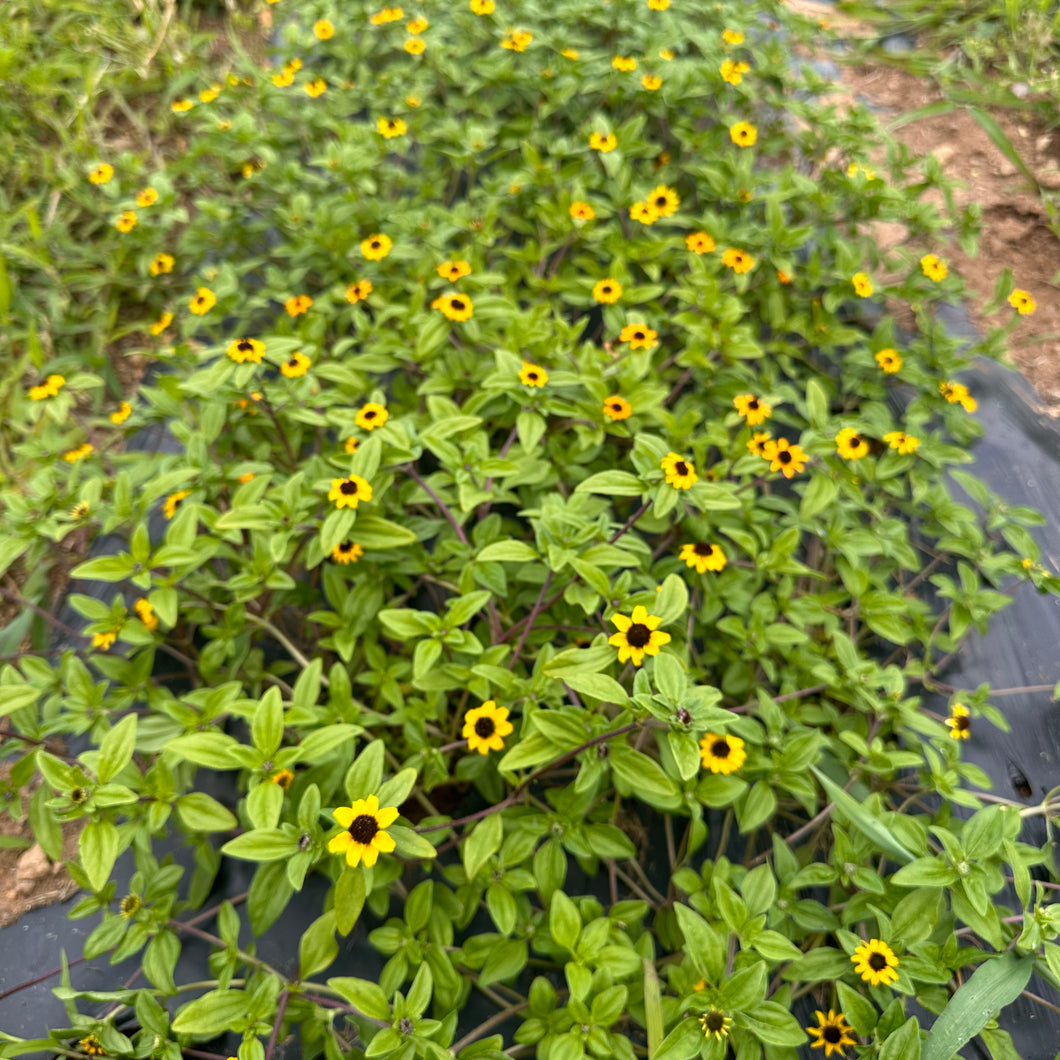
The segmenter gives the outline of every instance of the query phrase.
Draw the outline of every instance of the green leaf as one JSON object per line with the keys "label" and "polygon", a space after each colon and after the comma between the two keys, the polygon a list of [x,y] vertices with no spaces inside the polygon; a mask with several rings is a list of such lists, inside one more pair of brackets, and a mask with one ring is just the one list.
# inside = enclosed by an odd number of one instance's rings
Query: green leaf
{"label": "green leaf", "polygon": [[396,843],[395,853],[400,856],[412,859],[433,858],[437,856],[437,850],[428,840],[411,829],[397,825],[391,825],[387,830]]}
{"label": "green leaf", "polygon": [[[100,780],[105,783],[120,772],[131,760],[135,745],[137,728],[137,715],[130,713],[124,717],[106,733],[100,744],[97,774]],[[0,689],[0,695],[6,690]]]}
{"label": "green leaf", "polygon": [[298,852],[297,839],[288,832],[279,828],[257,829],[242,834],[224,844],[220,849],[223,854],[243,860],[259,862],[272,861],[290,857]]}
{"label": "green leaf", "polygon": [[108,880],[120,850],[120,840],[117,827],[109,819],[89,821],[82,832],[79,841],[79,850],[81,862],[91,887],[96,891],[102,890]]}
{"label": "green leaf", "polygon": [[812,476],[803,493],[799,515],[801,520],[808,520],[819,513],[827,511],[834,503],[838,494],[838,487],[836,482],[831,478],[819,473]]}
{"label": "green leaf", "polygon": [[644,999],[645,1021],[649,1057],[656,1058],[664,1039],[664,1019],[662,1011],[660,983],[657,970],[651,960],[643,957],[644,981]]}
{"label": "green leaf", "polygon": [[29,685],[4,683],[0,688],[0,717],[8,715],[22,708],[36,703],[41,694],[39,690]]}
{"label": "green leaf", "polygon": [[897,840],[884,824],[815,766],[810,765],[811,770],[836,806],[849,821],[881,850],[889,854],[897,861],[906,864],[914,860],[914,856]]}
{"label": "green leaf", "polygon": [[836,984],[838,991],[838,997],[840,1008],[855,1031],[861,1036],[865,1037],[869,1036],[877,1023],[878,1015],[873,1003],[847,984],[839,980]]}
{"label": "green leaf", "polygon": [[364,871],[359,867],[355,868],[346,864],[336,885],[335,902],[336,927],[341,935],[348,936],[357,922],[365,902],[366,894]]}
{"label": "green leaf", "polygon": [[492,594],[486,590],[477,590],[464,595],[451,604],[446,615],[446,623],[450,628],[464,625],[489,602]]}
{"label": "green leaf", "polygon": [[697,1019],[684,1019],[664,1039],[650,1060],[687,1060],[698,1055],[703,1041],[703,1032]]}
{"label": "green leaf", "polygon": [[335,935],[337,913],[333,910],[329,910],[315,920],[303,934],[299,944],[299,977],[304,980],[330,966],[338,956],[339,947]]}
{"label": "green leaf", "polygon": [[369,1018],[389,1021],[391,1017],[390,1007],[385,994],[378,984],[368,980],[351,977],[335,977],[327,980],[328,986],[335,990],[361,1013]]}
{"label": "green leaf", "polygon": [[999,957],[988,960],[980,966],[954,994],[930,1030],[920,1055],[920,1060],[948,1060],[985,1027],[1001,1009],[1010,1004],[1019,996],[1028,983],[1034,967],[1035,959],[1033,955],[1021,956],[1008,952]]}
{"label": "green leaf", "polygon": [[133,572],[133,559],[127,555],[122,557],[108,556],[97,558],[80,564],[70,572],[70,577],[78,579],[90,579],[108,582],[119,581],[130,576]]}
{"label": "green leaf", "polygon": [[165,745],[165,752],[174,754],[196,764],[219,770],[242,768],[243,762],[231,752],[240,746],[237,740],[221,732],[199,732],[175,738]]}
{"label": "green leaf", "polygon": [[572,952],[575,948],[581,932],[582,924],[580,914],[571,899],[558,889],[553,893],[549,909],[549,930],[552,937],[557,944]]}
{"label": "green leaf", "polygon": [[680,902],[674,905],[675,914],[686,943],[685,950],[698,974],[712,981],[716,979],[725,961],[725,942],[719,933],[709,926],[700,914]]}
{"label": "green leaf", "polygon": [[352,540],[367,550],[380,550],[394,548],[402,548],[414,543],[416,539],[415,533],[408,528],[379,516],[365,514],[359,516],[350,535]]}
{"label": "green leaf", "polygon": [[654,605],[649,608],[649,612],[658,616],[661,621],[660,625],[664,626],[686,617],[688,608],[688,590],[686,582],[680,575],[670,574],[665,579],[657,595]]}
{"label": "green leaf", "polygon": [[663,652],[654,658],[652,672],[652,676],[657,691],[672,702],[678,702],[683,696],[687,686],[687,678],[684,667],[677,657],[669,653]]}
{"label": "green leaf", "polygon": [[472,881],[491,856],[500,849],[503,838],[503,822],[501,813],[495,813],[486,817],[477,824],[461,846],[461,855],[468,881]]}
{"label": "green leaf", "polygon": [[252,721],[251,732],[253,745],[266,757],[271,757],[278,749],[283,738],[284,720],[283,705],[279,687],[272,686],[267,691],[255,709]]}
{"label": "green leaf", "polygon": [[400,807],[406,800],[414,787],[418,774],[416,768],[407,768],[400,771],[392,778],[380,786],[376,793],[381,807]]}
{"label": "green leaf", "polygon": [[583,480],[575,489],[574,493],[596,493],[611,496],[640,496],[647,488],[640,478],[628,472],[617,470],[609,470],[594,474]]}
{"label": "green leaf", "polygon": [[967,106],[963,108],[972,116],[988,136],[995,146],[1006,158],[1032,185],[1036,192],[1040,192],[1037,179],[998,122],[988,113],[976,106]]}
{"label": "green leaf", "polygon": [[346,744],[364,731],[362,727],[344,723],[337,723],[313,731],[304,736],[295,749],[298,761],[320,762],[332,757]]}
{"label": "green leaf", "polygon": [[[892,1033],[887,1037],[879,1051],[880,1060],[922,1060],[923,1056],[918,1019],[914,1015],[905,1021]],[[946,1053],[946,1060],[953,1054]]]}
{"label": "green leaf", "polygon": [[578,694],[593,698],[602,702],[624,706],[630,701],[628,695],[620,683],[610,676],[599,673],[572,673],[558,679]]}
{"label": "green leaf", "polygon": [[741,1012],[741,1017],[746,1027],[764,1044],[778,1046],[798,1046],[807,1041],[807,1036],[795,1017],[784,1007],[773,1001],[759,1001],[747,1010]]}
{"label": "green leaf", "polygon": [[514,540],[494,542],[481,550],[475,558],[475,562],[530,562],[538,560],[540,557],[534,548],[524,542]]}
{"label": "green leaf", "polygon": [[616,660],[616,650],[611,646],[605,643],[589,648],[574,648],[566,650],[553,657],[544,667],[544,671],[547,676],[566,681],[570,675],[580,673],[590,673],[599,672]]}
{"label": "green leaf", "polygon": [[608,757],[614,777],[627,784],[633,795],[661,808],[665,808],[680,800],[680,790],[674,781],[669,778],[655,760],[625,745],[614,744]]}
{"label": "green leaf", "polygon": [[218,989],[209,992],[181,1007],[172,1025],[172,1030],[177,1033],[213,1036],[230,1029],[245,1017],[250,1007],[250,996],[242,991]]}
{"label": "green leaf", "polygon": [[958,880],[957,871],[937,857],[921,857],[900,868],[892,875],[891,882],[899,886],[908,887],[946,887]]}
{"label": "green leaf", "polygon": [[180,797],[176,802],[177,813],[182,823],[190,832],[209,832],[226,831],[237,827],[238,821],[234,814],[219,802],[204,792],[195,791]]}
{"label": "green leaf", "polygon": [[826,424],[828,416],[828,399],[824,389],[819,380],[811,378],[807,385],[807,391],[806,395],[808,416],[811,426],[821,429]]}

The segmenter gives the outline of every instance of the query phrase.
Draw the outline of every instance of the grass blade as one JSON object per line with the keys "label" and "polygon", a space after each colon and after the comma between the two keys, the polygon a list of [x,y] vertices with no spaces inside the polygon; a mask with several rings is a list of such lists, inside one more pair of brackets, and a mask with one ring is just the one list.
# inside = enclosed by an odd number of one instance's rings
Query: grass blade
{"label": "grass blade", "polygon": [[1016,167],[1032,184],[1035,189],[1040,193],[1040,189],[1037,179],[1033,173],[1027,166],[1009,138],[992,116],[975,106],[967,106],[967,111],[978,123],[994,144],[1010,163]]}

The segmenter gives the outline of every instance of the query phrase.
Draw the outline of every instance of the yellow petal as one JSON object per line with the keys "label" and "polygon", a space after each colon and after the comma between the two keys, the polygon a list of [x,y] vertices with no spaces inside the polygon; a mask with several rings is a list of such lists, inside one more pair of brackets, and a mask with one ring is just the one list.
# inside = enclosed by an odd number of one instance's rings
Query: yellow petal
{"label": "yellow petal", "polygon": [[627,643],[625,632],[623,631],[612,635],[609,639],[609,643],[614,646],[619,648],[620,650],[626,647]]}
{"label": "yellow petal", "polygon": [[347,862],[351,867],[355,867],[360,863],[363,854],[366,848],[361,844],[355,842],[351,842],[346,852],[346,858]]}
{"label": "yellow petal", "polygon": [[370,845],[378,851],[388,853],[393,851],[396,846],[395,840],[386,831],[379,831],[373,838]]}
{"label": "yellow petal", "polygon": [[347,849],[352,841],[351,833],[343,831],[331,839],[328,844],[328,850],[332,853],[339,853]]}
{"label": "yellow petal", "polygon": [[495,731],[501,738],[511,734],[514,731],[511,723],[502,719],[497,722]]}
{"label": "yellow petal", "polygon": [[378,798],[374,793],[365,800],[365,808],[364,812],[367,814],[375,814],[379,808],[379,803]]}
{"label": "yellow petal", "polygon": [[651,641],[651,645],[657,648],[670,642],[672,638],[671,635],[665,632],[654,632]]}
{"label": "yellow petal", "polygon": [[375,816],[380,829],[388,827],[396,821],[399,816],[399,810],[395,807],[386,807],[380,809]]}
{"label": "yellow petal", "polygon": [[[622,634],[629,629],[633,623],[632,619],[626,616],[617,613],[611,616],[610,620]],[[610,642],[615,643],[614,637],[612,637]]]}
{"label": "yellow petal", "polygon": [[642,622],[646,625],[648,629],[653,631],[657,629],[661,622],[661,618],[659,616],[651,615],[646,615]]}
{"label": "yellow petal", "polygon": [[339,807],[334,810],[333,816],[336,822],[344,828],[349,828],[355,818],[356,814],[353,808],[349,807]]}
{"label": "yellow petal", "polygon": [[643,605],[639,605],[634,608],[632,615],[632,623],[637,624],[643,624],[647,625],[649,617],[646,609]]}
{"label": "yellow petal", "polygon": [[378,852],[373,845],[361,847],[362,857],[366,866],[371,867],[375,865],[378,859]]}

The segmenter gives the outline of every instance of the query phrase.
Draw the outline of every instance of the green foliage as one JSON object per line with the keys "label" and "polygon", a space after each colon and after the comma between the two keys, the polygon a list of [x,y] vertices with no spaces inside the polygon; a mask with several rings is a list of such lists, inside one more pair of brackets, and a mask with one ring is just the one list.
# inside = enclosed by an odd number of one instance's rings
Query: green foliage
{"label": "green foliage", "polygon": [[[13,658],[25,638],[46,649],[47,577],[57,544],[98,538],[99,553],[74,566],[77,625],[54,655],[24,654],[0,669],[9,813],[40,772],[27,814],[42,848],[60,857],[63,821],[85,822],[71,874],[85,893],[70,915],[93,920],[84,955],[140,958],[145,985],[105,993],[140,1019],[132,1039],[79,1011],[104,995],[61,986],[76,1033],[116,1055],[177,1055],[227,1030],[241,1037],[240,1060],[261,1060],[291,1034],[304,1056],[497,1060],[512,1043],[551,1060],[638,1056],[787,1060],[809,1038],[792,1011],[806,994],[842,1013],[869,1056],[947,1058],[976,1034],[1005,1056],[992,1016],[1021,992],[1032,967],[1060,983],[1060,917],[1033,887],[1029,870],[1049,856],[1021,840],[1026,811],[986,793],[987,778],[960,755],[966,727],[1005,726],[988,689],[953,689],[949,719],[923,708],[942,663],[1002,608],[1021,581],[1054,593],[1060,581],[1039,562],[1036,513],[1007,505],[961,468],[978,433],[974,397],[955,380],[976,352],[1002,353],[1003,333],[965,349],[935,322],[934,305],[962,295],[959,276],[931,278],[921,260],[952,217],[928,204],[928,191],[951,191],[936,165],[918,170],[863,111],[822,108],[767,20],[798,28],[773,2],[710,7],[567,1],[479,14],[464,4],[424,9],[426,28],[374,19],[367,5],[276,4],[279,44],[266,69],[236,49],[230,71],[204,59],[167,67],[158,143],[115,145],[100,114],[57,142],[52,165],[20,171],[32,205],[8,215],[0,283],[7,340],[0,569],[24,575],[19,599],[38,606],[0,632]],[[314,873],[328,893],[282,970],[259,958],[255,940],[282,918]],[[253,866],[246,897],[203,910],[225,857]],[[363,929],[383,968],[374,978],[334,974],[353,930]],[[182,941],[192,930],[213,946],[206,980],[175,981]],[[914,306],[915,336],[863,311],[867,283],[879,298]],[[897,970],[873,984],[853,966],[866,939],[886,945]],[[47,52],[22,9],[9,31],[26,64]],[[909,245],[885,252],[866,235],[878,220],[906,226]],[[498,1008],[478,1027],[457,1026],[473,988]],[[154,852],[176,836],[194,852],[187,872]],[[139,430],[172,436],[172,452],[124,445]],[[115,359],[134,353],[147,374],[122,389]],[[10,127],[22,139],[41,102],[30,93]],[[127,895],[110,878],[126,852],[137,869]],[[125,99],[125,64],[98,98]],[[941,1015],[925,1036],[906,1005]],[[64,735],[85,736],[85,751],[53,754]],[[1005,906],[1006,876],[1013,878],[1020,909]]]}

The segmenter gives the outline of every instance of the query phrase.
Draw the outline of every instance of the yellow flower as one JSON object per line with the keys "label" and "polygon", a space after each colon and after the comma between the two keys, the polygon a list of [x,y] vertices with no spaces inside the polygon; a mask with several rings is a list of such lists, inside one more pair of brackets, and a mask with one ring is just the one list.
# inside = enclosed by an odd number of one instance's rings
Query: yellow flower
{"label": "yellow flower", "polygon": [[629,343],[631,351],[639,348],[650,349],[656,345],[657,333],[643,324],[637,323],[631,323],[622,328],[619,337],[619,341]]}
{"label": "yellow flower", "polygon": [[289,87],[294,81],[294,71],[285,69],[272,75],[271,79],[273,84],[278,87]]}
{"label": "yellow flower", "polygon": [[674,57],[674,52],[668,48],[663,48],[659,50],[659,57],[664,61],[672,61]]}
{"label": "yellow flower", "polygon": [[604,400],[603,411],[604,415],[613,421],[619,421],[627,419],[632,413],[633,409],[629,402],[619,395],[611,395]]}
{"label": "yellow flower", "polygon": [[775,441],[771,439],[762,444],[762,457],[770,462],[770,470],[774,472],[781,471],[786,478],[792,478],[794,474],[804,470],[807,457],[799,444],[791,445],[786,438],[781,437]]}
{"label": "yellow flower", "polygon": [[868,167],[862,166],[853,161],[849,166],[847,172],[851,178],[857,177],[861,173],[867,182],[874,180],[876,175],[874,170]]}
{"label": "yellow flower", "polygon": [[164,312],[158,320],[151,324],[149,330],[153,335],[158,336],[162,334],[170,325],[174,318],[172,312]]}
{"label": "yellow flower", "polygon": [[569,209],[570,216],[575,220],[586,221],[594,219],[595,212],[590,204],[582,201],[573,201]]}
{"label": "yellow flower", "polygon": [[392,247],[392,240],[386,234],[373,234],[363,240],[360,246],[363,256],[368,260],[376,261],[381,260],[388,255]]}
{"label": "yellow flower", "polygon": [[955,740],[969,740],[971,727],[970,713],[967,707],[960,703],[956,703],[952,705],[950,717],[945,720],[945,724],[950,728],[950,737]]}
{"label": "yellow flower", "polygon": [[405,98],[406,105],[414,109],[420,107],[422,102],[421,98],[416,95],[410,95]]}
{"label": "yellow flower", "polygon": [[93,634],[92,639],[92,646],[103,651],[108,651],[114,642],[121,629],[120,625],[109,630]]}
{"label": "yellow flower", "polygon": [[196,315],[203,315],[209,311],[216,303],[216,297],[212,291],[204,287],[199,287],[189,303],[189,308],[192,313]]}
{"label": "yellow flower", "polygon": [[924,275],[934,282],[940,282],[945,279],[948,273],[948,268],[945,262],[934,254],[926,254],[920,260],[920,264]]}
{"label": "yellow flower", "polygon": [[513,726],[508,720],[509,708],[497,707],[495,701],[489,700],[465,713],[462,736],[468,740],[468,749],[473,752],[477,751],[484,756],[490,752],[503,750],[505,737],[513,732]]}
{"label": "yellow flower", "polygon": [[647,197],[647,203],[656,210],[660,217],[670,217],[676,212],[680,204],[679,196],[674,189],[660,184]]}
{"label": "yellow flower", "polygon": [[355,510],[361,501],[370,502],[372,498],[372,487],[365,479],[357,475],[351,475],[346,478],[333,478],[327,500],[334,502],[336,509],[347,507]]}
{"label": "yellow flower", "polygon": [[328,19],[320,19],[313,24],[313,33],[319,40],[324,41],[331,39],[334,35],[334,26]]}
{"label": "yellow flower", "polygon": [[592,295],[595,301],[605,304],[614,304],[621,296],[623,292],[622,285],[612,278],[608,278],[599,281],[595,284],[592,291]]}
{"label": "yellow flower", "polygon": [[304,294],[291,297],[285,301],[285,308],[288,314],[293,317],[306,313],[313,304],[313,299],[309,296]]}
{"label": "yellow flower", "polygon": [[191,490],[182,490],[168,496],[164,502],[163,507],[163,512],[166,519],[171,520],[176,513],[177,508],[184,499],[190,495]]}
{"label": "yellow flower", "polygon": [[945,381],[939,384],[940,392],[948,403],[960,403],[967,413],[974,413],[977,408],[977,401],[970,394],[966,386],[962,384]]}
{"label": "yellow flower", "polygon": [[709,1039],[712,1037],[719,1042],[726,1038],[734,1021],[732,1017],[727,1016],[715,1006],[711,1006],[710,1010],[699,1017],[699,1021],[705,1038]]}
{"label": "yellow flower", "polygon": [[548,380],[548,374],[544,369],[537,365],[531,363],[524,360],[519,375],[520,382],[524,385],[531,387],[544,387]]}
{"label": "yellow flower", "polygon": [[562,50],[561,55],[568,60],[575,61],[580,58],[580,53],[577,49],[571,48],[566,48]]}
{"label": "yellow flower", "polygon": [[473,13],[479,16],[484,16],[492,14],[495,9],[495,0],[470,0],[470,8]]}
{"label": "yellow flower", "polygon": [[723,253],[722,262],[726,267],[732,268],[737,274],[745,273],[751,270],[755,264],[755,260],[751,255],[744,251],[734,248],[729,248]]}
{"label": "yellow flower", "polygon": [[281,364],[280,369],[282,374],[288,378],[298,378],[306,374],[311,364],[311,359],[307,356],[300,352],[296,352],[291,355],[290,359]]}
{"label": "yellow flower", "polygon": [[902,364],[902,359],[898,352],[892,348],[886,348],[878,351],[874,356],[877,363],[884,373],[889,374],[894,374],[900,371]]}
{"label": "yellow flower", "polygon": [[348,865],[355,868],[362,860],[367,867],[375,866],[380,853],[391,853],[396,847],[395,841],[385,829],[396,821],[400,811],[395,807],[380,808],[377,796],[371,795],[366,799],[355,800],[350,807],[338,807],[334,812],[334,819],[344,830],[328,842],[328,851],[334,853],[344,853]]}
{"label": "yellow flower", "polygon": [[458,294],[440,296],[432,301],[431,308],[440,310],[447,319],[453,321],[465,321],[473,317],[473,304],[471,299],[465,295]]}
{"label": "yellow flower", "polygon": [[364,554],[364,548],[359,544],[348,540],[335,545],[330,555],[330,557],[334,562],[345,565],[357,562]]}
{"label": "yellow flower", "polygon": [[110,419],[113,424],[121,424],[125,422],[131,414],[132,408],[128,402],[122,401],[116,411],[110,414]]}
{"label": "yellow flower", "polygon": [[405,40],[403,47],[405,51],[412,55],[420,55],[425,51],[426,45],[424,40],[419,37],[411,37]]}
{"label": "yellow flower", "polygon": [[1032,315],[1036,309],[1036,301],[1028,291],[1018,288],[1012,291],[1007,300],[1009,305],[1013,307],[1021,315]]}
{"label": "yellow flower", "polygon": [[835,439],[838,455],[847,460],[858,460],[868,455],[870,448],[868,440],[852,428],[844,428],[838,432]]}
{"label": "yellow flower", "polygon": [[667,633],[657,630],[662,618],[648,613],[644,606],[636,606],[630,617],[615,613],[610,619],[618,631],[609,638],[609,643],[618,648],[618,662],[623,663],[630,659],[636,667],[641,666],[646,655],[656,656],[660,648],[671,641],[671,636]]}
{"label": "yellow flower", "polygon": [[791,275],[777,268],[776,273],[776,277],[781,284],[790,284],[792,278]]}
{"label": "yellow flower", "polygon": [[305,92],[312,98],[317,98],[326,92],[327,88],[327,84],[325,80],[321,78],[315,78],[304,85]]}
{"label": "yellow flower", "polygon": [[677,489],[689,489],[699,480],[693,463],[677,453],[671,451],[661,462],[660,466],[664,473],[666,483]]}
{"label": "yellow flower", "polygon": [[155,276],[171,273],[176,260],[172,255],[165,253],[159,253],[153,258],[149,264],[149,271],[150,275]]}
{"label": "yellow flower", "polygon": [[94,446],[87,442],[74,449],[64,453],[64,460],[71,463],[78,462],[90,456],[94,450]]}
{"label": "yellow flower", "polygon": [[348,454],[352,454],[358,451],[359,445],[359,439],[353,436],[347,438],[344,444],[344,451]]}
{"label": "yellow flower", "polygon": [[873,285],[867,274],[863,272],[858,272],[851,278],[851,282],[857,295],[864,298],[870,297],[874,291]]}
{"label": "yellow flower", "polygon": [[605,153],[609,152],[617,147],[617,138],[614,133],[602,134],[598,132],[593,132],[590,137],[590,148]]}
{"label": "yellow flower", "polygon": [[184,99],[174,101],[171,105],[171,111],[174,113],[184,113],[193,108],[194,104],[191,100]]}
{"label": "yellow flower", "polygon": [[127,210],[121,213],[115,222],[115,226],[121,233],[128,233],[136,226],[138,219],[135,211]]}
{"label": "yellow flower", "polygon": [[88,517],[91,512],[91,507],[87,501],[79,501],[71,508],[68,514],[73,519],[78,520],[82,520]]}
{"label": "yellow flower", "polygon": [[524,30],[511,30],[508,35],[501,42],[501,46],[506,49],[517,52],[524,52],[529,44],[532,40],[532,33]]}
{"label": "yellow flower", "polygon": [[380,117],[377,122],[377,130],[384,138],[389,139],[398,137],[407,133],[407,125],[404,119]]}
{"label": "yellow flower", "polygon": [[345,295],[346,300],[352,304],[356,304],[359,301],[366,299],[373,289],[373,287],[370,280],[364,279],[351,284],[347,288]]}
{"label": "yellow flower", "polygon": [[749,426],[758,426],[772,415],[772,407],[767,403],[762,401],[755,395],[751,393],[744,393],[736,396],[733,400],[733,405]]}
{"label": "yellow flower", "polygon": [[453,283],[466,276],[471,274],[472,270],[470,264],[464,260],[456,260],[454,261],[446,261],[436,266],[436,270],[439,276]]}
{"label": "yellow flower", "polygon": [[646,225],[650,225],[660,218],[659,212],[654,206],[647,202],[642,201],[638,201],[631,206],[629,212],[630,218]]}
{"label": "yellow flower", "polygon": [[106,1051],[95,1034],[91,1034],[79,1041],[79,1045],[82,1051],[91,1056],[104,1056]]}
{"label": "yellow flower", "polygon": [[358,427],[364,430],[370,431],[376,428],[384,426],[389,417],[389,412],[382,404],[370,402],[362,406],[355,415],[355,422]]}
{"label": "yellow flower", "polygon": [[662,81],[661,76],[646,74],[641,78],[641,83],[644,88],[649,91],[656,91],[661,87]]}
{"label": "yellow flower", "polygon": [[134,605],[134,609],[145,628],[150,632],[156,630],[159,624],[159,620],[154,613],[153,607],[149,601],[145,599],[138,599]]}
{"label": "yellow flower", "polygon": [[275,773],[269,778],[270,782],[280,787],[283,792],[288,792],[294,779],[294,772],[288,769],[281,769]]}
{"label": "yellow flower", "polygon": [[728,45],[733,46],[743,43],[745,38],[742,32],[725,29],[722,34],[723,41]]}
{"label": "yellow flower", "polygon": [[755,144],[757,137],[757,130],[755,126],[747,122],[739,122],[730,127],[730,137],[733,143],[741,147],[749,147]]}
{"label": "yellow flower", "polygon": [[421,16],[417,16],[406,25],[406,29],[409,34],[421,34],[429,27],[429,23],[427,19]]}
{"label": "yellow flower", "polygon": [[740,738],[730,734],[722,734],[706,732],[699,742],[702,765],[712,773],[726,775],[736,772],[746,761],[745,742]]}
{"label": "yellow flower", "polygon": [[239,478],[237,480],[240,484],[244,484],[248,482],[253,480],[255,477],[254,473],[250,472],[247,472],[237,477]]}
{"label": "yellow flower", "polygon": [[139,192],[136,197],[136,205],[142,208],[146,208],[156,203],[159,197],[158,193],[153,187],[146,187]]}
{"label": "yellow flower", "polygon": [[637,63],[636,59],[631,57],[615,56],[612,60],[612,67],[621,72],[631,72],[636,69]]}
{"label": "yellow flower", "polygon": [[767,442],[771,441],[771,435],[767,432],[755,432],[747,443],[747,448],[752,455],[764,457],[764,447]]}
{"label": "yellow flower", "polygon": [[107,183],[113,178],[114,170],[110,164],[105,162],[99,164],[89,172],[88,179],[93,183],[99,185]]}
{"label": "yellow flower", "polygon": [[52,374],[47,377],[45,382],[31,387],[28,392],[28,397],[34,401],[40,401],[57,395],[60,389],[65,386],[66,380],[62,375],[56,374]]}
{"label": "yellow flower", "polygon": [[902,431],[894,431],[883,434],[883,439],[891,448],[896,450],[901,454],[906,455],[914,453],[919,448],[919,439]]}
{"label": "yellow flower", "polygon": [[395,21],[401,20],[404,16],[403,8],[397,7],[393,8],[387,7],[375,13],[369,18],[372,25],[380,25]]}
{"label": "yellow flower", "polygon": [[888,985],[896,981],[898,977],[897,968],[900,962],[886,942],[876,939],[872,939],[858,945],[850,959],[855,964],[855,970],[863,980],[873,986]]}
{"label": "yellow flower", "polygon": [[739,85],[742,81],[744,74],[750,71],[750,66],[745,62],[736,62],[730,59],[726,59],[722,64],[719,71],[723,80],[728,83],[734,85]]}
{"label": "yellow flower", "polygon": [[656,11],[664,11],[668,9],[670,5],[670,0],[647,0],[649,9]]}
{"label": "yellow flower", "polygon": [[685,240],[687,249],[692,252],[698,255],[711,252],[715,249],[716,244],[712,237],[704,232],[700,231],[689,234]]}
{"label": "yellow flower", "polygon": [[227,357],[238,363],[244,363],[249,362],[257,364],[261,364],[265,351],[265,343],[259,340],[247,337],[243,337],[230,343],[226,350]]}
{"label": "yellow flower", "polygon": [[216,100],[219,94],[220,90],[219,86],[212,86],[199,92],[199,98],[200,102],[208,104]]}
{"label": "yellow flower", "polygon": [[690,568],[695,569],[700,575],[708,571],[720,572],[727,565],[727,559],[722,549],[719,545],[704,543],[688,543],[682,546],[679,557]]}
{"label": "yellow flower", "polygon": [[805,1028],[807,1033],[817,1039],[811,1042],[811,1048],[824,1048],[826,1060],[836,1051],[842,1058],[845,1046],[856,1046],[853,1028],[849,1026],[843,1013],[836,1014],[833,1009],[829,1009],[827,1016],[821,1011],[815,1011],[818,1027],[809,1026]]}

